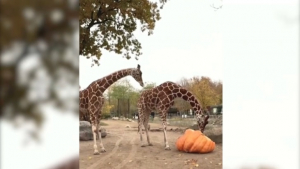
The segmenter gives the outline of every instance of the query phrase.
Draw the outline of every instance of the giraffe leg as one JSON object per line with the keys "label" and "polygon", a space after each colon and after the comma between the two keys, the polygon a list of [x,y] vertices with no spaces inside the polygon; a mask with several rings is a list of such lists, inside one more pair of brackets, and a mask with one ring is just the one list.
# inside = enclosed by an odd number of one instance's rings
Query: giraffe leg
{"label": "giraffe leg", "polygon": [[145,130],[147,138],[147,141],[149,146],[153,146],[152,142],[151,144],[150,141],[150,140],[148,132],[148,127],[149,115],[147,119],[147,117],[145,117],[146,119],[144,123]]}
{"label": "giraffe leg", "polygon": [[140,137],[141,147],[145,147],[147,145],[145,144],[144,143],[142,133],[142,124],[139,124],[139,131]]}
{"label": "giraffe leg", "polygon": [[[140,138],[141,147],[145,147],[146,146],[143,142],[142,129],[142,123],[144,120],[144,115],[141,115],[144,113],[140,113],[142,114],[139,114],[138,125],[138,127]],[[141,111],[139,108],[139,113]]]}
{"label": "giraffe leg", "polygon": [[100,154],[98,150],[97,143],[97,135],[99,136],[101,151],[102,153],[104,149],[105,150],[102,143],[101,134],[99,131],[99,127],[100,117],[101,109],[100,111],[101,106],[99,106],[96,104],[97,102],[93,104],[95,105],[93,107],[89,107],[90,115],[90,119],[92,126],[93,137],[94,143],[94,155],[98,155]]}
{"label": "giraffe leg", "polygon": [[97,126],[95,122],[92,122],[92,129],[93,133],[94,147],[94,155],[99,155],[100,154],[97,147],[96,140],[97,130]]}
{"label": "giraffe leg", "polygon": [[166,130],[167,129],[166,118],[163,118],[163,123],[162,121],[163,128],[164,136],[165,150],[171,150],[168,143],[167,139],[167,135]]}
{"label": "giraffe leg", "polygon": [[97,131],[100,143],[101,153],[107,152],[106,151],[103,145],[101,135],[101,131],[99,131],[100,127],[100,119],[99,122],[97,126],[97,129],[98,133]]}

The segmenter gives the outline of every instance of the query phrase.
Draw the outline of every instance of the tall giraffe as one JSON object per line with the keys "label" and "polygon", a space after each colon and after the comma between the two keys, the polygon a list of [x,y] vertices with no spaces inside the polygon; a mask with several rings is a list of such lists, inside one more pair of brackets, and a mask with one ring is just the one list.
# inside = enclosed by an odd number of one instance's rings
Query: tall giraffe
{"label": "tall giraffe", "polygon": [[140,134],[141,147],[145,147],[147,145],[143,143],[142,130],[142,123],[144,126],[147,138],[148,146],[152,146],[149,138],[147,126],[148,126],[149,116],[151,112],[156,110],[159,113],[162,120],[163,130],[164,136],[165,150],[170,150],[170,148],[167,140],[166,127],[167,129],[166,120],[167,113],[169,109],[174,103],[174,99],[179,97],[189,102],[193,109],[195,113],[199,129],[203,132],[208,121],[209,115],[204,113],[199,102],[193,94],[184,88],[177,84],[172,82],[167,81],[152,89],[146,90],[142,92],[137,104],[139,116],[138,125],[139,134]]}
{"label": "tall giraffe", "polygon": [[131,75],[143,88],[144,84],[142,78],[142,73],[140,69],[140,65],[138,65],[137,68],[132,68],[120,70],[113,73],[109,75],[95,81],[90,84],[86,89],[79,91],[79,96],[80,100],[79,102],[80,120],[83,120],[90,121],[92,126],[94,145],[94,155],[99,155],[99,153],[96,142],[96,136],[97,134],[100,141],[101,152],[106,152],[106,151],[102,143],[101,135],[101,131],[99,131],[102,107],[104,103],[104,99],[103,94],[105,90],[115,82],[120,79],[126,76]]}

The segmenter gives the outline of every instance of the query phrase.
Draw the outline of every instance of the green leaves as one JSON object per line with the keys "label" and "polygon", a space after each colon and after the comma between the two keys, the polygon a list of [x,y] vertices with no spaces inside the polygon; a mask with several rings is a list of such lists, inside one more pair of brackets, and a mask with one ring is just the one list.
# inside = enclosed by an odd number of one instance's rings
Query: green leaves
{"label": "green leaves", "polygon": [[[136,106],[137,105],[137,101],[140,95],[139,91],[138,91],[131,85],[127,79],[122,80],[118,81],[108,88],[106,96],[107,100],[106,102],[109,102],[110,107],[111,106],[109,110],[112,112],[117,112],[118,110],[118,99],[120,99],[122,101],[129,99],[129,103],[130,113],[131,114],[135,113],[137,109]],[[123,103],[119,102],[120,105]],[[126,110],[123,111],[127,111],[127,108]]]}
{"label": "green leaves", "polygon": [[148,31],[148,35],[152,34],[155,27],[155,23],[160,19],[160,11],[167,0],[160,0],[159,3],[146,0],[126,0],[122,1],[104,0],[100,1],[92,0],[80,0],[80,55],[87,57],[88,55],[95,56],[99,60],[101,56],[101,50],[106,50],[115,52],[117,54],[122,54],[125,58],[129,59],[132,57],[138,58],[142,53],[141,51],[142,47],[139,41],[133,37],[133,33],[137,28],[137,22],[140,22],[141,32]]}
{"label": "green leaves", "polygon": [[151,89],[157,86],[156,85],[155,83],[148,82],[150,83],[145,83],[145,87],[144,85],[143,90],[146,90]]}

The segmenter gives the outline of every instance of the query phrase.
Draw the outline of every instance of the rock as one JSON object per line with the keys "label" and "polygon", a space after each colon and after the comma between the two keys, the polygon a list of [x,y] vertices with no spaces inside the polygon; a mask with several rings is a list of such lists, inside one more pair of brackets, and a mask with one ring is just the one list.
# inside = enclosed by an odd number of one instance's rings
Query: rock
{"label": "rock", "polygon": [[119,120],[119,117],[112,117],[112,120]]}
{"label": "rock", "polygon": [[[80,136],[80,141],[84,141],[93,140],[93,135],[91,125],[88,121],[80,121],[80,131],[79,138]],[[101,133],[101,138],[107,137],[106,136],[107,134],[106,129],[101,127],[100,129]],[[97,139],[99,138],[97,134]]]}
{"label": "rock", "polygon": [[[212,124],[208,125],[207,125],[205,129],[204,134],[217,144],[222,143],[222,137],[223,139],[222,134],[222,127],[219,127],[219,125],[213,124],[215,125]],[[188,129],[199,130],[199,129],[198,125],[194,125],[192,126],[191,126],[182,131],[184,133],[186,129]]]}
{"label": "rock", "polygon": [[91,127],[91,126],[90,122],[86,121],[80,121],[80,127],[83,128],[87,127]]}

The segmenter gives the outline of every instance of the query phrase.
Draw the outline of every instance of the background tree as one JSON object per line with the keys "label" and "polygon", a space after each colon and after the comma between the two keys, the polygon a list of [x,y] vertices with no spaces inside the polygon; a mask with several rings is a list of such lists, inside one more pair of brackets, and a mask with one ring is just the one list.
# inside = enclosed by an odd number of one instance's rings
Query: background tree
{"label": "background tree", "polygon": [[129,94],[130,96],[130,111],[129,113],[132,117],[137,111],[137,102],[140,96],[140,92],[137,90],[132,90],[132,92],[131,90]]}
{"label": "background tree", "polygon": [[218,100],[218,104],[219,102],[221,104],[223,100],[222,101],[223,94],[222,96],[223,92],[223,89],[222,91],[223,86],[221,81],[217,81],[219,82],[214,82],[214,88],[216,92]]}
{"label": "background tree", "polygon": [[110,103],[106,97],[105,100],[102,110],[102,118],[109,118],[111,115],[111,109],[114,108],[115,105],[110,104]]}
{"label": "background tree", "polygon": [[156,87],[156,83],[151,82],[147,82],[147,84],[146,82],[142,90],[146,90],[151,89],[155,87]]}
{"label": "background tree", "polygon": [[[108,89],[106,93],[106,96],[110,105],[112,106],[110,110],[110,112],[114,114],[112,115],[117,115],[118,110],[121,112],[128,112],[129,118],[132,116],[137,112],[137,102],[140,96],[141,91],[152,88],[156,86],[155,83],[149,82],[150,83],[145,83],[145,87],[141,90],[136,89],[131,85],[127,79],[123,79],[111,85]],[[128,107],[127,103],[128,105],[127,99],[129,99],[129,113],[127,109]],[[120,105],[119,110],[118,108],[118,104]],[[119,103],[118,102],[118,98],[119,100],[120,98]],[[124,103],[121,102],[125,101],[124,102]]]}
{"label": "background tree", "polygon": [[185,88],[189,90],[191,86],[191,81],[188,79],[184,77],[180,79],[177,83],[178,84]]}
{"label": "background tree", "polygon": [[111,116],[111,112],[112,110],[115,106],[116,105],[112,104],[110,94],[112,91],[110,87],[109,87],[105,93],[104,94],[104,99],[105,97],[104,104],[102,110],[102,118],[107,118]]}
{"label": "background tree", "polygon": [[[31,1],[25,0],[21,2],[16,0],[11,0],[7,1],[0,1],[1,13],[0,18],[1,22],[0,27],[1,71],[1,99],[0,104],[1,110],[0,117],[15,123],[15,117],[20,117],[24,118],[26,122],[34,122],[38,129],[44,123],[43,109],[43,105],[51,102],[62,112],[66,112],[66,109],[78,114],[78,92],[75,96],[71,91],[69,96],[59,94],[66,88],[78,88],[78,54],[78,46],[77,40],[74,35],[78,34],[78,5],[76,1],[69,3],[62,1]],[[34,62],[29,69],[24,70],[22,64],[30,61]],[[34,98],[30,97],[33,93],[37,96]],[[35,62],[35,58],[38,63]]]}
{"label": "background tree", "polygon": [[113,98],[129,98],[129,94],[132,89],[133,91],[133,87],[132,86],[127,79],[123,79],[125,80],[121,80],[112,85],[111,88],[110,96]]}
{"label": "background tree", "polygon": [[[115,115],[122,115],[125,113],[129,115],[130,115],[135,111],[134,108],[136,108],[136,103],[139,96],[139,92],[131,85],[127,79],[123,79],[115,83],[111,86],[109,88],[107,94],[108,100],[109,98],[110,105],[114,105],[113,106],[111,110],[114,114]],[[128,110],[128,98],[129,100],[129,113]]]}
{"label": "background tree", "polygon": [[204,109],[208,106],[214,105],[221,104],[218,93],[217,92],[215,89],[215,85],[214,84],[209,77],[204,77],[198,78],[200,77],[196,77],[192,78],[192,85],[191,90],[193,93],[199,100],[201,104]]}
{"label": "background tree", "polygon": [[[199,101],[203,108],[206,109],[208,105],[209,106],[222,104],[222,81],[214,82],[208,77],[200,77],[202,78],[197,77],[193,77],[192,79],[183,78],[177,82],[180,85],[188,90],[192,92]],[[191,107],[189,103],[180,98],[176,98],[174,101],[174,107],[176,107],[180,112],[184,112],[190,109]]]}
{"label": "background tree", "polygon": [[95,56],[92,60],[95,64],[99,65],[99,60],[102,54],[102,49],[118,54],[122,54],[125,58],[129,59],[134,56],[137,60],[141,53],[141,44],[134,36],[134,32],[137,28],[139,26],[142,32],[148,31],[148,35],[152,35],[156,23],[160,18],[160,9],[162,9],[167,0],[160,0],[157,2],[153,2],[149,0],[103,0],[99,1],[93,0],[80,0],[79,8],[80,12],[79,16],[80,28],[80,54],[88,58]]}

